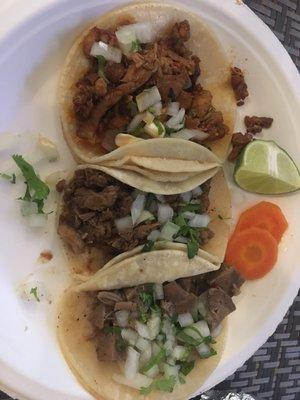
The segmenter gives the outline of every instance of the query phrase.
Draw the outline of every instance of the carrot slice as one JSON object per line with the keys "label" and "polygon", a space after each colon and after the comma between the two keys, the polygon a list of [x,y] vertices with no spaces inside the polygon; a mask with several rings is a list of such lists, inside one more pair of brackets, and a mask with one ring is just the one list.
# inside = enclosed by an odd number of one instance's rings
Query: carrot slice
{"label": "carrot slice", "polygon": [[266,230],[259,228],[253,227],[234,233],[230,239],[227,248],[225,259],[226,263],[238,269],[245,279],[251,280],[261,278],[271,270],[277,261],[278,251],[278,244],[274,237]]}
{"label": "carrot slice", "polygon": [[269,202],[263,201],[248,209],[241,214],[234,232],[242,231],[251,227],[256,227],[261,228],[266,230],[279,242],[281,239],[283,234],[288,227],[288,223],[279,206]]}

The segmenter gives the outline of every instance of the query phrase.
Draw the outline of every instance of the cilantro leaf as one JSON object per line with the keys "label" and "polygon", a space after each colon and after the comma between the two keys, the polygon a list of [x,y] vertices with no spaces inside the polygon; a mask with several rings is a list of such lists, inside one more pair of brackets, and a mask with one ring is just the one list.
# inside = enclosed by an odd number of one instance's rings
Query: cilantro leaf
{"label": "cilantro leaf", "polygon": [[158,365],[161,361],[165,359],[166,355],[166,351],[165,349],[161,349],[155,356],[151,357],[151,359],[147,362],[145,366],[143,367],[142,372],[145,373],[150,370],[150,369],[156,365]]}
{"label": "cilantro leaf", "polygon": [[104,331],[108,333],[112,333],[121,334],[121,328],[117,326],[108,326],[110,327],[106,327],[105,326]]}
{"label": "cilantro leaf", "polygon": [[180,371],[183,375],[187,376],[193,369],[195,365],[195,361],[189,361],[191,362],[186,361],[182,361],[181,363],[180,361]]}
{"label": "cilantro leaf", "polygon": [[151,308],[155,303],[153,294],[144,292],[143,292],[139,294],[139,297],[140,299],[147,308]]}
{"label": "cilantro leaf", "polygon": [[193,237],[189,239],[187,245],[188,258],[191,259],[195,257],[198,252],[199,246],[198,241]]}
{"label": "cilantro leaf", "polygon": [[152,390],[158,390],[168,392],[172,392],[176,383],[176,379],[175,376],[172,376],[166,379],[158,379],[153,381],[150,386],[141,388],[140,390],[140,394],[144,395],[148,395]]}
{"label": "cilantro leaf", "polygon": [[16,175],[14,173],[11,175],[4,173],[0,173],[0,177],[2,177],[4,179],[8,180],[10,183],[15,184],[16,182]]}
{"label": "cilantro leaf", "polygon": [[36,301],[40,302],[40,299],[37,293],[37,289],[38,291],[37,287],[33,287],[32,289],[31,287],[30,294],[31,294],[35,297]]}
{"label": "cilantro leaf", "polygon": [[152,250],[154,246],[154,241],[150,240],[148,240],[146,244],[143,247],[141,251],[142,252],[148,252]]}
{"label": "cilantro leaf", "polygon": [[203,341],[204,340],[199,338],[199,340],[195,339],[187,334],[183,331],[179,331],[176,335],[177,339],[185,343],[195,347],[200,345]]}
{"label": "cilantro leaf", "polygon": [[148,319],[149,321],[149,315],[144,311],[140,311],[139,316],[139,318],[140,322],[145,323],[143,324],[147,323]]}
{"label": "cilantro leaf", "polygon": [[140,41],[137,38],[136,40],[132,42],[131,47],[131,52],[138,52],[142,50]]}
{"label": "cilantro leaf", "polygon": [[192,212],[196,212],[201,210],[201,205],[200,203],[190,204],[184,203],[182,203],[179,205],[180,209],[180,213],[182,213],[188,211]]}
{"label": "cilantro leaf", "polygon": [[96,57],[98,61],[98,75],[107,83],[108,83],[108,79],[106,78],[105,73],[106,59],[101,55],[100,55]]}

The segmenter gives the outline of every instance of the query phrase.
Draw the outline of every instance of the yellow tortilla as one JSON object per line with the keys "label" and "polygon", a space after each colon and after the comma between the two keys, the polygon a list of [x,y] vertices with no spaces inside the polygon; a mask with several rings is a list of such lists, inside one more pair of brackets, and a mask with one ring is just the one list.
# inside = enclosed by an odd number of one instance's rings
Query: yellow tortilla
{"label": "yellow tortilla", "polygon": [[71,370],[81,385],[93,396],[99,400],[179,400],[190,398],[203,384],[216,367],[221,359],[225,343],[227,330],[226,321],[223,324],[222,332],[214,345],[217,355],[203,360],[197,360],[195,367],[186,378],[186,383],[177,385],[172,393],[154,391],[147,396],[143,396],[136,390],[115,382],[112,378],[113,374],[122,374],[120,366],[116,363],[112,362],[100,362],[97,358],[94,340],[86,340],[89,331],[89,323],[85,315],[88,315],[90,304],[90,298],[87,292],[79,292],[71,288],[64,295],[60,305],[60,310],[58,320],[58,337],[60,346],[63,354]]}
{"label": "yellow tortilla", "polygon": [[59,97],[60,114],[64,136],[76,160],[92,163],[95,156],[100,159],[104,155],[99,146],[85,146],[76,134],[77,125],[74,117],[72,101],[75,90],[75,84],[84,74],[88,70],[89,64],[82,51],[82,42],[91,27],[96,26],[104,28],[116,27],[123,21],[127,20],[134,22],[151,21],[156,32],[162,33],[170,26],[176,22],[187,19],[191,27],[191,38],[188,44],[188,48],[201,59],[201,73],[200,82],[204,88],[210,90],[213,96],[213,106],[222,112],[225,124],[229,127],[229,134],[220,140],[210,143],[211,150],[221,159],[225,159],[233,130],[234,126],[236,103],[230,84],[230,64],[222,47],[215,35],[198,16],[184,9],[172,4],[162,4],[158,2],[139,2],[116,9],[102,16],[80,35],[69,52],[63,68],[60,82]]}

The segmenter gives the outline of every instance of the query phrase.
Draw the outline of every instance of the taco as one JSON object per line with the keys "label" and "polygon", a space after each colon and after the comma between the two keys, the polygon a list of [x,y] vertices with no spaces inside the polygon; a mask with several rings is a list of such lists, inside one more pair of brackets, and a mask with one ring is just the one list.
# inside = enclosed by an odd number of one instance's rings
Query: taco
{"label": "taco", "polygon": [[[125,265],[128,258],[144,254],[149,251],[158,252],[162,262],[162,250],[166,250],[176,259],[178,251],[182,263],[188,263],[193,259],[199,257],[206,259],[218,268],[224,257],[229,233],[228,219],[231,215],[230,196],[222,170],[210,179],[206,179],[189,191],[178,190],[180,194],[165,195],[153,193],[153,189],[159,182],[164,188],[168,183],[149,180],[150,185],[140,185],[148,191],[137,190],[134,179],[128,183],[128,175],[123,181],[123,171],[107,167],[85,165],[77,168],[71,178],[58,184],[58,189],[63,192],[58,214],[58,231],[73,274],[78,278],[84,280],[98,271],[106,264],[112,265],[122,261]],[[175,183],[177,188],[184,188],[185,181]]]}
{"label": "taco", "polygon": [[[161,263],[161,257],[151,253],[143,254],[143,261],[135,261],[135,255],[126,267],[121,263],[106,268],[106,275],[98,276],[96,282],[94,278],[78,286],[73,287],[64,294],[60,307],[58,323],[58,337],[63,354],[70,368],[82,386],[96,398],[101,400],[142,399],[179,400],[191,397],[202,385],[218,364],[222,356],[226,337],[226,316],[236,309],[231,297],[237,295],[244,281],[236,270],[224,265],[216,272],[216,267],[200,257],[195,264],[182,263],[181,269],[173,268],[174,257],[169,263]],[[108,271],[115,268],[120,273],[128,274],[124,282],[118,279],[118,274]],[[134,267],[138,262],[140,273]],[[160,271],[159,278],[156,271]]]}
{"label": "taco", "polygon": [[225,158],[233,129],[235,114],[235,100],[230,84],[230,67],[224,51],[214,34],[198,17],[188,11],[169,4],[161,4],[154,2],[138,2],[115,10],[102,16],[78,37],[68,55],[62,73],[59,91],[61,121],[65,138],[76,159],[86,162],[97,164],[102,162],[102,156],[120,146],[146,139],[161,137],[171,137],[194,141],[205,145],[221,158]]}

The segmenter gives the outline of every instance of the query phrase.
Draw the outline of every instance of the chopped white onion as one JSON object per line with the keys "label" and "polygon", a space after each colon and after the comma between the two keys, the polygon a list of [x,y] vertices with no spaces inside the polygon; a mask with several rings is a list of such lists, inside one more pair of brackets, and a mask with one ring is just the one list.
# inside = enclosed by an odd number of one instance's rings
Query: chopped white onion
{"label": "chopped white onion", "polygon": [[176,344],[175,338],[167,338],[166,342],[164,344],[164,348],[166,351],[166,355],[168,356],[172,356],[174,348]]}
{"label": "chopped white onion", "polygon": [[141,214],[137,220],[136,221],[135,225],[137,225],[145,221],[149,220],[153,220],[156,218],[153,215],[153,214],[146,210],[143,210]]}
{"label": "chopped white onion", "polygon": [[167,114],[170,116],[174,116],[178,114],[180,109],[180,103],[178,102],[172,102],[168,104],[167,109]]}
{"label": "chopped white onion", "polygon": [[198,228],[207,227],[210,221],[210,219],[209,215],[205,214],[196,214],[189,222],[189,226],[192,227]]}
{"label": "chopped white onion", "polygon": [[164,195],[161,195],[157,194],[155,195],[158,200],[162,203],[165,203],[165,199]]}
{"label": "chopped white onion", "polygon": [[157,336],[159,334],[161,321],[159,314],[153,313],[150,319],[147,323],[147,324],[149,331],[150,336],[150,340],[154,340]]}
{"label": "chopped white onion", "polygon": [[139,111],[142,112],[146,110],[150,107],[161,101],[161,96],[157,86],[152,86],[154,87],[144,90],[143,92],[136,96],[136,101]]}
{"label": "chopped white onion", "polygon": [[222,324],[219,324],[218,326],[211,331],[211,335],[214,339],[215,338],[220,335],[220,334],[222,330]]}
{"label": "chopped white onion", "polygon": [[34,214],[38,214],[38,208],[36,203],[32,202],[23,201],[21,204],[21,214],[24,216],[29,216]]}
{"label": "chopped white onion", "polygon": [[144,114],[143,121],[147,124],[151,124],[154,120],[154,116],[151,112],[147,111]]}
{"label": "chopped white onion", "polygon": [[177,236],[174,240],[176,242],[186,244],[188,243],[188,239],[186,237],[179,235],[181,236]]}
{"label": "chopped white onion", "polygon": [[139,337],[135,345],[138,350],[140,350],[141,354],[140,361],[140,367],[142,368],[151,358],[152,353],[152,349],[151,342],[141,337]]}
{"label": "chopped white onion", "polygon": [[144,194],[146,193],[138,189],[134,189],[132,193],[131,192],[131,197],[134,199],[136,199],[139,194]]}
{"label": "chopped white onion", "polygon": [[207,312],[206,306],[205,305],[201,300],[200,298],[198,301],[197,308],[197,310],[203,318],[206,316]]}
{"label": "chopped white onion", "polygon": [[46,226],[47,222],[47,214],[32,214],[27,217],[28,219],[29,226],[33,228],[43,228]]}
{"label": "chopped white onion", "polygon": [[160,231],[159,230],[155,230],[151,232],[150,233],[147,237],[147,239],[154,242],[158,240],[156,239],[158,239],[160,235]]}
{"label": "chopped white onion", "polygon": [[209,346],[207,344],[203,343],[201,344],[197,347],[196,348],[201,358],[208,358],[211,354],[211,350]]}
{"label": "chopped white onion", "polygon": [[20,139],[21,137],[20,135],[10,134],[4,134],[0,135],[0,151],[8,150],[16,146],[20,143]]}
{"label": "chopped white onion", "polygon": [[133,377],[134,378],[129,379],[122,375],[118,374],[113,374],[113,380],[118,383],[127,386],[131,387],[138,390],[144,387],[148,387],[153,381],[152,379],[142,374],[138,373]]}
{"label": "chopped white onion", "polygon": [[170,320],[165,318],[163,321],[162,326],[162,331],[167,337],[168,338],[172,336],[173,334],[173,330],[171,322],[169,321]]}
{"label": "chopped white onion", "polygon": [[133,25],[127,25],[120,27],[116,32],[116,36],[118,40],[120,46],[124,53],[127,54],[131,52],[133,43],[136,42],[137,39],[135,30],[133,29]]}
{"label": "chopped white onion", "polygon": [[154,283],[154,295],[156,300],[160,300],[164,299],[164,294],[163,285],[161,284],[156,283],[155,285]]}
{"label": "chopped white onion", "polygon": [[171,129],[176,132],[182,130],[184,127],[184,122],[181,123],[176,125]]}
{"label": "chopped white onion", "polygon": [[119,326],[122,327],[126,327],[128,324],[129,315],[129,311],[127,310],[122,310],[115,312],[115,316]]}
{"label": "chopped white onion", "polygon": [[149,328],[146,324],[144,324],[138,321],[136,321],[135,324],[136,331],[138,332],[139,336],[143,337],[142,338],[153,340],[154,339],[151,339],[151,336]]}
{"label": "chopped white onion", "polygon": [[201,320],[194,324],[193,323],[193,327],[197,329],[200,333],[202,337],[206,337],[210,336],[210,330],[208,325],[206,321],[205,320]]}
{"label": "chopped white onion", "polygon": [[158,137],[164,137],[166,132],[165,128],[162,122],[158,121],[154,121],[149,124],[145,125],[144,130],[148,135],[155,138]]}
{"label": "chopped white onion", "polygon": [[151,22],[145,22],[141,23],[137,23],[132,25],[135,31],[137,39],[138,39],[140,43],[150,43],[154,41],[156,37],[156,32]]}
{"label": "chopped white onion", "polygon": [[121,334],[122,338],[126,341],[132,346],[134,346],[136,343],[138,339],[138,334],[132,329],[128,328],[121,330]]}
{"label": "chopped white onion", "polygon": [[192,200],[192,192],[190,191],[183,193],[180,194],[181,199],[185,202],[187,203],[190,202],[191,198]]}
{"label": "chopped white onion", "polygon": [[178,314],[178,321],[181,327],[186,327],[194,323],[194,321],[192,315],[189,313]]}
{"label": "chopped white onion", "polygon": [[193,138],[198,138],[199,140],[203,140],[203,141],[209,137],[209,134],[200,130],[193,129],[189,129],[185,128],[177,131],[170,134],[170,137],[175,138],[179,138],[187,140],[189,140]]}
{"label": "chopped white onion", "polygon": [[171,356],[169,356],[166,361],[167,361],[168,364],[172,366],[175,366],[176,362],[174,358]]}
{"label": "chopped white onion", "polygon": [[186,211],[182,214],[183,216],[183,217],[189,220],[193,219],[196,214],[194,212]]}
{"label": "chopped white onion", "polygon": [[159,376],[159,369],[158,365],[154,365],[153,367],[146,372],[145,371],[145,375],[149,377],[150,378],[155,378],[158,374]]}
{"label": "chopped white onion", "polygon": [[128,347],[127,352],[127,356],[124,367],[124,374],[127,379],[131,379],[132,378],[136,375],[138,371],[139,363],[140,353],[131,347]]}
{"label": "chopped white onion", "polygon": [[180,345],[176,346],[175,347],[173,351],[172,357],[176,360],[181,360],[185,357],[186,353],[186,348],[183,346],[178,346]]}
{"label": "chopped white onion", "polygon": [[156,342],[152,342],[152,353],[155,357],[159,352],[160,354],[161,348]]}
{"label": "chopped white onion", "polygon": [[164,223],[172,220],[174,213],[173,208],[167,204],[158,204],[158,220],[160,223]]}
{"label": "chopped white onion", "polygon": [[165,240],[172,241],[175,234],[177,234],[180,229],[181,228],[177,225],[169,221],[169,222],[166,223],[161,230],[160,237],[158,237],[162,240]]}
{"label": "chopped white onion", "polygon": [[161,101],[157,103],[150,107],[149,111],[154,115],[158,117],[159,116],[161,115],[162,109],[162,103]]}
{"label": "chopped white onion", "polygon": [[123,232],[129,230],[133,228],[133,225],[131,216],[128,216],[121,218],[114,221],[117,228],[118,232]]}
{"label": "chopped white onion", "polygon": [[140,124],[143,120],[144,116],[144,113],[140,113],[135,116],[130,123],[127,128],[127,132],[133,132]]}
{"label": "chopped white onion", "polygon": [[142,212],[144,209],[146,198],[147,197],[143,194],[139,194],[136,198],[132,204],[131,209],[131,213],[132,221],[133,225],[135,225]]}
{"label": "chopped white onion", "polygon": [[171,365],[164,363],[163,366],[163,371],[166,378],[169,378],[173,376],[177,379],[178,377],[180,366],[178,365]]}
{"label": "chopped white onion", "polygon": [[115,47],[113,47],[101,41],[94,43],[91,49],[90,55],[95,57],[99,56],[103,56],[106,60],[115,62],[116,63],[120,63],[122,58],[122,53],[120,49]]}
{"label": "chopped white onion", "polygon": [[167,127],[173,129],[171,128],[175,128],[178,124],[182,123],[183,119],[185,115],[185,109],[183,108],[181,108],[177,115],[171,117],[166,123]]}
{"label": "chopped white onion", "polygon": [[38,148],[42,151],[50,163],[58,160],[59,158],[59,153],[56,144],[47,138],[43,136],[39,135],[37,144]]}
{"label": "chopped white onion", "polygon": [[199,186],[194,189],[192,191],[193,196],[198,196],[202,194],[203,193],[203,189],[202,191],[201,186]]}

